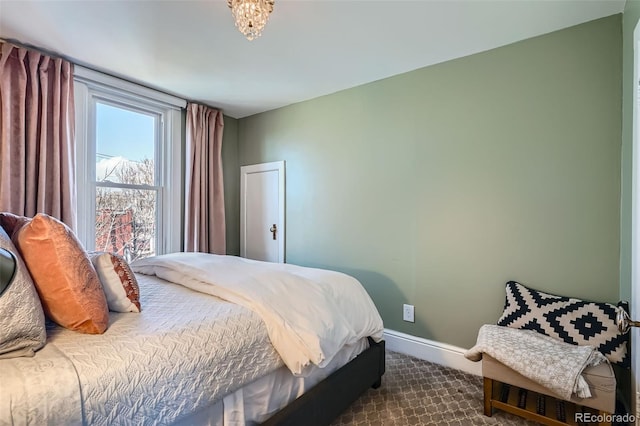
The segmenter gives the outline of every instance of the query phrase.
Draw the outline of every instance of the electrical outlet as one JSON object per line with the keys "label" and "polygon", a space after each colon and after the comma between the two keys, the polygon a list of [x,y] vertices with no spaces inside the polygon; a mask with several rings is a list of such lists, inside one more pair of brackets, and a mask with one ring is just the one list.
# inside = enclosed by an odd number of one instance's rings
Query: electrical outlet
{"label": "electrical outlet", "polygon": [[415,322],[414,311],[414,305],[404,304],[403,307],[403,320],[409,322]]}

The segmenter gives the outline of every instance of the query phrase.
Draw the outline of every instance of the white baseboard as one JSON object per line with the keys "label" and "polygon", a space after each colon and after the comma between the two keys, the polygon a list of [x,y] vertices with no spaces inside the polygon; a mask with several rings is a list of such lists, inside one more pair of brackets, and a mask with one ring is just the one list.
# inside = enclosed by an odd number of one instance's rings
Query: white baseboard
{"label": "white baseboard", "polygon": [[481,376],[481,363],[470,361],[464,357],[465,349],[451,345],[414,336],[385,328],[384,333],[384,338],[386,342],[386,348],[392,351],[409,355],[421,359],[448,367],[464,371],[476,375]]}

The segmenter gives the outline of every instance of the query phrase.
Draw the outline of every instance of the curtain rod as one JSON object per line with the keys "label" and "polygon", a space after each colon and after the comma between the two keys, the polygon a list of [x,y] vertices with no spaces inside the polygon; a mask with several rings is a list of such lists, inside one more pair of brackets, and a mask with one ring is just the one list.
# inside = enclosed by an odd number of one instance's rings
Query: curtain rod
{"label": "curtain rod", "polygon": [[69,62],[75,66],[80,67],[98,73],[104,74],[104,75],[122,80],[128,83],[135,84],[170,96],[179,98],[186,101],[183,97],[178,96],[159,89],[142,84],[125,77],[113,74],[81,62],[72,59],[64,55],[50,51],[50,50],[20,42],[14,39],[0,39],[4,43],[12,44],[18,47],[35,51],[55,58],[62,59]]}
{"label": "curtain rod", "polygon": [[54,52],[43,48],[31,45],[21,42],[15,39],[4,38],[0,38],[0,45],[5,43],[14,45],[18,47],[35,51],[45,54],[54,58],[57,58],[65,60],[75,65],[74,61],[73,61],[63,55]]}
{"label": "curtain rod", "polygon": [[187,103],[194,103],[204,105],[218,110],[224,113],[223,109],[218,107],[209,105],[203,102],[194,100],[159,89],[130,79],[126,77],[116,75],[96,68],[88,64],[76,61],[64,55],[59,54],[40,47],[24,43],[14,39],[0,38],[0,46],[5,43],[12,44],[18,47],[36,51],[52,57],[62,59],[71,63],[75,66],[81,67],[94,72],[101,73],[108,76],[122,80],[128,83],[135,84],[151,90],[154,90],[163,94],[169,96],[183,100]]}

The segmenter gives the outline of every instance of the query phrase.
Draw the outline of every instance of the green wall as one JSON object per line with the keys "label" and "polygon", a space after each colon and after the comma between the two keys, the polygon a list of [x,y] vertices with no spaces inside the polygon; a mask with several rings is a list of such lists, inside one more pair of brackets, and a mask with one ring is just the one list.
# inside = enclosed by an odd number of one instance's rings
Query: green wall
{"label": "green wall", "polygon": [[631,297],[631,243],[632,191],[632,163],[633,131],[633,89],[634,67],[634,55],[633,36],[634,30],[640,18],[640,0],[627,0],[623,16],[623,63],[622,100],[623,104],[622,121],[621,189],[621,236],[620,259],[620,298],[629,301]]}
{"label": "green wall", "polygon": [[239,212],[240,204],[240,176],[238,158],[238,120],[224,115],[224,125],[222,151],[223,173],[224,184],[225,202],[226,238],[226,252],[230,255],[240,255],[240,245],[239,228],[240,216]]}
{"label": "green wall", "polygon": [[[238,121],[238,165],[286,160],[287,187],[286,192],[287,262],[344,271],[359,278],[374,300],[388,328],[463,347],[471,347],[481,324],[495,322],[503,307],[505,281],[515,279],[542,290],[600,301],[616,301],[619,295],[622,25],[620,14],[486,52],[429,67],[243,119]],[[402,322],[402,303],[415,304],[416,324]]]}

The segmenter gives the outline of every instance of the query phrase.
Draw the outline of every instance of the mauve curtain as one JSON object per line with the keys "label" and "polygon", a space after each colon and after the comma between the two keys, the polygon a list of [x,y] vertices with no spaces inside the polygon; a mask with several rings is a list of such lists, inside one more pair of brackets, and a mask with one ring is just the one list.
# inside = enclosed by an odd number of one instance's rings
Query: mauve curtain
{"label": "mauve curtain", "polygon": [[73,73],[73,65],[67,61],[49,56],[3,42],[0,59],[0,210],[31,217],[40,212],[56,217],[75,230],[76,224],[75,149],[75,131]]}
{"label": "mauve curtain", "polygon": [[190,103],[187,107],[186,132],[185,221],[185,251],[193,251],[220,254],[226,254],[224,197],[222,160],[221,155],[223,129],[224,125],[222,112],[207,106]]}

